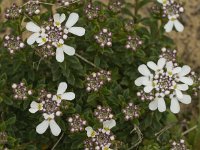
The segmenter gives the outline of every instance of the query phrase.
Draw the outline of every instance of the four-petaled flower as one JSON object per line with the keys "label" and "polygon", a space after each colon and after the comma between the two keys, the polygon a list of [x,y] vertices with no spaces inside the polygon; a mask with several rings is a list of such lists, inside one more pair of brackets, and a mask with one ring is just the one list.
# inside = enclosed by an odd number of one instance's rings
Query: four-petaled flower
{"label": "four-petaled flower", "polygon": [[63,100],[69,100],[70,101],[74,99],[75,98],[75,94],[72,92],[65,92],[67,88],[67,83],[65,82],[61,82],[58,87],[57,94],[53,96],[53,100],[57,101],[59,103]]}
{"label": "four-petaled flower", "polygon": [[108,134],[110,133],[110,129],[112,129],[115,125],[116,127],[116,121],[113,119],[109,120],[107,120],[103,122],[103,128],[102,132]]}
{"label": "four-petaled flower", "polygon": [[95,137],[96,133],[96,131],[94,131],[92,127],[89,126],[84,129],[87,131],[87,136],[90,137]]}

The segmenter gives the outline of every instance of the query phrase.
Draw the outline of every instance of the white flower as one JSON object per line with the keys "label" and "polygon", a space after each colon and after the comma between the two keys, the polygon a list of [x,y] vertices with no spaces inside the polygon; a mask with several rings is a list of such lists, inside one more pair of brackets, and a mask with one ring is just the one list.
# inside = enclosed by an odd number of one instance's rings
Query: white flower
{"label": "white flower", "polygon": [[154,62],[150,61],[147,63],[147,66],[151,69],[157,73],[159,73],[163,72],[163,69],[166,63],[166,59],[162,58],[161,57],[158,61],[158,62],[156,65]]}
{"label": "white flower", "polygon": [[54,26],[57,26],[59,29],[61,26],[62,22],[64,22],[66,18],[65,14],[62,13],[61,15],[57,13],[56,14],[55,13],[53,17],[54,19]]}
{"label": "white flower", "polygon": [[191,68],[188,66],[186,65],[182,67],[180,72],[178,73],[177,77],[177,81],[179,81],[183,83],[191,86],[192,84],[193,86],[193,80],[189,77],[184,77],[187,75],[191,72]]}
{"label": "white flower", "polygon": [[168,0],[157,0],[157,2],[158,2],[165,6],[168,2],[169,4]]}
{"label": "white flower", "polygon": [[36,41],[39,45],[37,46],[42,46],[44,44],[48,41],[47,34],[41,34],[39,38],[36,39]]}
{"label": "white flower", "polygon": [[180,72],[181,72],[181,67],[178,67],[174,68],[172,61],[168,62],[167,61],[166,67],[168,75],[169,76],[171,77],[176,74]]}
{"label": "white flower", "polygon": [[110,129],[114,127],[115,125],[116,127],[116,121],[113,119],[109,120],[107,120],[103,122],[103,128],[102,132],[108,134],[110,133]]}
{"label": "white flower", "polygon": [[87,136],[90,137],[95,137],[96,136],[96,132],[94,131],[92,127],[89,126],[84,129],[87,131]]}
{"label": "white flower", "polygon": [[166,31],[167,32],[171,32],[173,28],[174,27],[175,27],[177,31],[182,32],[184,30],[184,26],[180,23],[180,21],[176,19],[176,17],[171,16],[173,17],[171,17],[170,15],[168,23],[164,26],[164,28]]}
{"label": "white flower", "polygon": [[74,99],[75,98],[75,94],[72,92],[65,92],[67,88],[67,83],[65,82],[61,82],[58,87],[57,94],[53,96],[53,100],[55,100],[59,103],[63,100],[70,100],[70,101]]}
{"label": "white flower", "polygon": [[140,65],[138,68],[138,70],[143,76],[138,78],[135,80],[135,84],[136,86],[140,86],[146,84],[146,82],[148,82],[152,80],[152,76],[153,76],[149,70],[146,65],[142,64],[144,65]]}
{"label": "white flower", "polygon": [[82,27],[72,27],[75,25],[79,18],[79,15],[76,13],[71,13],[65,25],[66,28],[65,31],[66,34],[69,32],[75,35],[79,36],[83,36],[85,33],[85,29]]}
{"label": "white flower", "polygon": [[45,29],[43,28],[41,28],[37,25],[32,22],[30,22],[26,24],[26,28],[29,32],[30,31],[34,33],[27,39],[27,43],[30,45],[34,44],[39,37],[45,33]]}
{"label": "white flower", "polygon": [[102,147],[102,150],[114,150],[110,148],[111,144],[110,143]]}
{"label": "white flower", "polygon": [[183,95],[182,91],[187,91],[189,87],[187,86],[189,85],[183,84],[178,84],[175,82],[173,82],[173,84],[172,89],[175,90],[176,96],[180,99],[184,98],[183,97]]}
{"label": "white flower", "polygon": [[170,108],[171,112],[176,113],[180,112],[180,108],[179,101],[185,104],[190,104],[191,102],[191,96],[189,95],[185,95],[184,93],[182,99],[180,99],[175,95],[177,94],[172,94],[170,95],[171,103]]}
{"label": "white flower", "polygon": [[29,111],[32,113],[36,113],[38,111],[43,109],[43,104],[42,103],[38,103],[34,101],[30,104],[31,109],[30,107]]}
{"label": "white flower", "polygon": [[164,98],[161,96],[160,97],[156,97],[154,100],[149,103],[149,109],[153,111],[157,109],[161,112],[167,111],[166,110],[166,106]]}
{"label": "white flower", "polygon": [[36,127],[36,131],[38,134],[42,134],[46,131],[49,126],[50,126],[50,129],[52,133],[54,136],[58,136],[60,134],[61,130],[57,123],[56,123],[54,119],[54,115],[53,114],[47,115],[49,114],[43,114],[43,115],[45,119],[45,120]]}
{"label": "white flower", "polygon": [[63,62],[64,60],[64,52],[70,56],[73,56],[75,53],[75,49],[72,47],[64,44],[64,42],[61,38],[59,41],[59,42],[56,47],[57,47],[56,52],[56,60],[59,62]]}

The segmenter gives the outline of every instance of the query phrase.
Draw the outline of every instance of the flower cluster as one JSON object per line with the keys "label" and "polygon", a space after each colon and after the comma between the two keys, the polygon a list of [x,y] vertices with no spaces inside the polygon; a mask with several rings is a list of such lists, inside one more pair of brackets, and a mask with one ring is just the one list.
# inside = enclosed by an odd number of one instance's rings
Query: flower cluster
{"label": "flower cluster", "polygon": [[36,41],[39,47],[40,46],[46,46],[44,45],[56,47],[56,60],[59,62],[63,62],[64,60],[64,53],[69,54],[67,55],[71,56],[75,54],[75,49],[72,47],[64,44],[64,39],[65,41],[68,37],[70,32],[71,33],[74,34],[78,36],[83,36],[85,33],[85,29],[81,27],[73,27],[78,20],[79,18],[78,14],[74,13],[71,13],[68,19],[65,24],[65,26],[62,26],[62,24],[65,20],[66,18],[65,14],[61,14],[61,15],[57,13],[52,17],[54,18],[49,20],[49,23],[41,27],[32,22],[27,23],[26,28],[29,32],[30,31],[34,33],[27,39],[27,43],[30,45],[33,45]]}
{"label": "flower cluster", "polygon": [[177,54],[177,50],[174,49],[174,50],[163,47],[161,50],[162,51],[160,55],[159,56],[160,58],[164,58],[168,61],[172,61],[175,66],[177,66],[176,62]]}
{"label": "flower cluster", "polygon": [[176,30],[180,32],[182,32],[184,30],[184,26],[180,23],[178,19],[180,16],[180,14],[184,12],[184,8],[178,3],[173,0],[157,0],[158,2],[162,4],[163,17],[165,17],[169,19],[168,23],[164,26],[164,27],[166,31],[167,32],[171,32],[174,26],[175,26]]}
{"label": "flower cluster", "polygon": [[87,18],[90,20],[92,20],[98,18],[100,10],[100,7],[98,6],[94,6],[92,2],[88,2],[90,3],[86,4],[86,6],[84,10],[85,13]]}
{"label": "flower cluster", "polygon": [[87,86],[86,90],[89,92],[92,91],[98,91],[106,82],[110,82],[111,80],[111,73],[110,71],[106,71],[102,70],[96,73],[94,72],[86,78],[87,82],[86,84]]}
{"label": "flower cluster", "polygon": [[115,13],[117,13],[121,11],[123,4],[123,0],[110,0],[109,3],[108,7],[109,9],[110,10]]}
{"label": "flower cluster", "polygon": [[93,149],[100,150],[111,150],[112,142],[115,138],[115,137],[111,131],[112,128],[116,126],[116,121],[112,119],[103,122],[103,128],[100,128],[95,131],[92,127],[89,126],[84,129],[87,131],[88,140],[87,138],[84,143],[85,150],[95,150]]}
{"label": "flower cluster", "polygon": [[152,92],[148,93],[145,93],[144,90],[139,91],[141,92],[137,92],[137,96],[143,101],[148,100],[146,101],[150,101],[154,99],[155,99],[155,97],[153,93]]}
{"label": "flower cluster", "polygon": [[35,49],[35,51],[40,57],[44,58],[48,58],[56,55],[56,54],[54,50],[53,46],[49,45],[43,45],[42,47]]}
{"label": "flower cluster", "polygon": [[[147,63],[147,66],[143,64],[138,67],[138,70],[143,76],[136,79],[135,83],[138,87],[144,85],[144,92],[148,94],[149,93],[153,93],[155,97],[155,99],[154,100],[150,102],[149,107],[150,110],[154,110],[158,109],[161,113],[162,112],[166,111],[165,97],[169,97],[171,100],[170,110],[174,113],[178,113],[180,110],[180,106],[178,101],[183,102],[181,103],[187,104],[191,103],[191,96],[183,93],[183,92],[188,90],[189,86],[193,85],[193,81],[191,77],[187,76],[190,73],[191,69],[190,67],[186,65],[182,67],[174,66],[172,62],[172,61],[167,62],[165,58],[160,58],[157,64],[151,61]],[[153,73],[147,68],[149,67],[153,72]]]}
{"label": "flower cluster", "polygon": [[132,102],[128,103],[128,106],[125,107],[122,111],[123,112],[125,116],[125,120],[131,120],[135,118],[139,118],[140,112],[140,110],[138,106],[133,104]]}
{"label": "flower cluster", "polygon": [[40,12],[40,4],[38,0],[29,0],[24,6],[25,11],[29,16],[38,15]]}
{"label": "flower cluster", "polygon": [[6,8],[5,13],[5,18],[8,19],[15,19],[19,18],[22,13],[22,8],[17,6],[14,2],[10,8]]}
{"label": "flower cluster", "polygon": [[190,75],[190,76],[193,80],[195,84],[192,89],[193,91],[194,96],[198,96],[198,94],[200,90],[200,78],[195,72],[191,72]]}
{"label": "flower cluster", "polygon": [[80,116],[79,114],[74,114],[74,115],[68,118],[67,120],[70,126],[70,130],[72,133],[77,132],[83,131],[86,124],[87,123],[85,119],[84,121]]}
{"label": "flower cluster", "polygon": [[112,119],[113,118],[113,114],[111,113],[112,109],[109,107],[103,107],[99,105],[98,107],[97,105],[97,108],[94,112],[94,116],[101,122]]}
{"label": "flower cluster", "polygon": [[134,27],[134,25],[135,25],[133,20],[130,20],[126,21],[124,25],[124,29],[128,32],[133,31]]}
{"label": "flower cluster", "polygon": [[127,48],[125,49],[130,49],[134,51],[136,51],[140,46],[141,48],[141,46],[143,42],[142,41],[139,37],[136,37],[128,36],[128,40],[125,47]]}
{"label": "flower cluster", "polygon": [[38,102],[34,101],[30,104],[30,109],[28,110],[32,113],[36,113],[38,111],[42,112],[43,118],[44,116],[44,121],[37,126],[36,128],[36,132],[40,134],[43,134],[47,129],[50,126],[51,131],[54,136],[58,136],[60,134],[61,130],[57,123],[56,124],[55,117],[57,116],[61,116],[62,112],[60,111],[60,107],[62,100],[72,100],[75,98],[75,94],[72,92],[65,92],[67,88],[67,83],[63,82],[61,82],[58,87],[57,93],[56,95],[52,95],[52,94],[45,91],[46,90],[41,90],[38,100]]}
{"label": "flower cluster", "polygon": [[78,0],[57,0],[58,3],[62,6],[69,6],[69,5],[80,1]]}
{"label": "flower cluster", "polygon": [[14,37],[16,36],[11,35],[7,35],[4,37],[4,41],[3,44],[6,49],[8,49],[8,50],[10,54],[14,54],[18,51],[19,51],[25,47],[25,45],[22,40],[20,36]]}
{"label": "flower cluster", "polygon": [[175,141],[172,142],[170,150],[189,150],[186,145],[185,142],[185,140],[181,139],[179,139],[181,140],[177,142]]}
{"label": "flower cluster", "polygon": [[111,47],[112,45],[112,32],[110,32],[107,28],[103,28],[102,31],[99,32],[99,34],[94,36],[94,37],[96,40],[99,45],[100,43],[100,45],[102,48],[106,46]]}
{"label": "flower cluster", "polygon": [[3,131],[4,132],[0,132],[0,145],[6,144],[8,140],[8,138],[7,133]]}
{"label": "flower cluster", "polygon": [[14,94],[14,98],[20,100],[26,100],[30,94],[31,96],[32,94],[32,90],[27,88],[27,87],[24,82],[22,82],[18,84],[14,83],[13,82],[12,87]]}

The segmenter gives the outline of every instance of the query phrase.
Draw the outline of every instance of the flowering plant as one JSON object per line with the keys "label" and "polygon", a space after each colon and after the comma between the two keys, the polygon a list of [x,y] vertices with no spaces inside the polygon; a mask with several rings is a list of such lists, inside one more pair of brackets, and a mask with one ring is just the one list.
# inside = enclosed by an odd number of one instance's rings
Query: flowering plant
{"label": "flowering plant", "polygon": [[[175,26],[174,33],[184,32],[184,27],[181,23],[181,15],[184,11],[183,5],[173,0],[157,0],[153,1],[143,0],[136,0],[134,4],[121,0],[111,0],[107,3],[97,0],[46,0],[42,1],[36,0],[28,0],[21,5],[12,3],[2,14],[6,16],[0,22],[1,39],[0,60],[0,149],[33,150],[63,149],[76,150],[126,150],[137,149],[141,150],[178,149],[190,149],[193,141],[198,141],[198,133],[193,132],[197,127],[197,117],[191,114],[196,110],[198,92],[200,81],[198,74],[194,72],[193,67],[178,59],[176,46],[172,39],[166,36],[166,32],[171,32]],[[142,8],[151,4],[156,5],[146,18],[140,14]],[[192,112],[190,108],[195,108]],[[187,105],[179,104],[180,102]]]}

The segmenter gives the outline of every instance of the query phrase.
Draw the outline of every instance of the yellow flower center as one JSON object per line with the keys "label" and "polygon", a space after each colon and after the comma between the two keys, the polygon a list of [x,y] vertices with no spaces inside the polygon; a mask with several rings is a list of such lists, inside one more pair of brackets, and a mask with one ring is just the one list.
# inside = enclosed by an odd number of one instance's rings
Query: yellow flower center
{"label": "yellow flower center", "polygon": [[58,101],[59,100],[61,99],[61,95],[58,95],[56,96]]}
{"label": "yellow flower center", "polygon": [[62,47],[64,45],[60,43],[59,44],[58,42],[57,47]]}
{"label": "yellow flower center", "polygon": [[104,149],[102,150],[109,150],[109,147],[104,147]]}
{"label": "yellow flower center", "polygon": [[42,38],[42,41],[45,42],[48,40],[46,38]]}
{"label": "yellow flower center", "polygon": [[60,26],[60,22],[55,22],[56,26]]}
{"label": "yellow flower center", "polygon": [[95,131],[92,131],[91,136],[94,137],[96,135]]}
{"label": "yellow flower center", "polygon": [[172,71],[169,71],[168,73],[171,77],[173,75]]}
{"label": "yellow flower center", "polygon": [[42,110],[43,105],[42,104],[38,104],[38,110]]}

